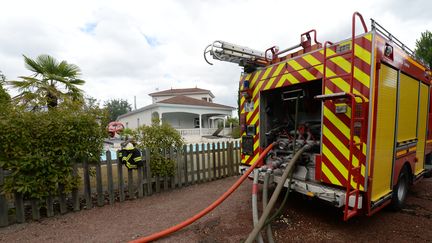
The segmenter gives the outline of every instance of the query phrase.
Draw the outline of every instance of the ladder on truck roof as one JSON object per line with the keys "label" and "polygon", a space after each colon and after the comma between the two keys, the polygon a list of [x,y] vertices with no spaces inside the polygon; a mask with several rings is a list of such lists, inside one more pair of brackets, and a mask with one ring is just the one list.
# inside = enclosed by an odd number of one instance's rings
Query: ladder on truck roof
{"label": "ladder on truck roof", "polygon": [[[360,191],[361,162],[359,158],[358,165],[353,165],[354,157],[354,150],[358,148],[361,151],[363,151],[364,136],[362,130],[366,129],[365,112],[366,109],[364,97],[353,93],[354,74],[355,44],[355,32],[356,16],[359,18],[366,33],[368,31],[361,13],[355,12],[352,18],[352,27],[351,48],[347,50],[341,51],[327,57],[327,48],[334,44],[329,41],[325,42],[324,47],[323,78],[323,87],[326,87],[326,82],[336,78],[342,78],[348,82],[349,86],[349,93],[344,92],[338,93],[320,95],[316,97],[317,99],[328,100],[334,100],[342,98],[348,98],[351,102],[351,114],[350,127],[349,150],[348,176],[347,178],[345,199],[344,216],[345,221],[358,214],[361,205],[359,205]],[[336,71],[334,76],[327,77],[327,66],[331,59],[340,56],[347,58],[351,63],[351,68],[349,73],[342,73],[342,71]],[[350,206],[350,197],[353,196],[355,201],[353,206]],[[355,142],[356,133],[358,133],[359,141]],[[351,180],[354,180],[354,186],[351,186]],[[360,128],[360,131],[356,132],[356,128]],[[357,103],[357,97],[361,102]]]}
{"label": "ladder on truck roof", "polygon": [[223,41],[217,40],[212,43],[205,48],[204,53],[204,59],[208,64],[213,65],[212,63],[207,60],[206,54],[209,53],[215,60],[230,62],[238,64],[241,66],[245,66],[247,64],[253,64],[261,66],[265,66],[267,64],[267,60],[272,58],[271,54],[266,52],[266,53],[246,47],[238,45]]}
{"label": "ladder on truck roof", "polygon": [[[207,52],[216,60],[235,63],[243,67],[246,73],[249,73],[255,71],[257,67],[264,67],[279,62],[288,58],[295,53],[287,53],[298,48],[302,48],[303,53],[309,52],[315,48],[321,48],[321,43],[317,41],[317,35],[316,30],[312,29],[300,35],[300,43],[280,51],[278,46],[272,46],[263,52],[243,46],[238,45],[219,40],[215,41],[204,49],[204,59],[208,64],[213,65],[207,58]],[[279,56],[283,54],[287,54],[284,56]],[[311,34],[313,34],[313,39],[312,38]],[[314,44],[311,42],[314,41]]]}

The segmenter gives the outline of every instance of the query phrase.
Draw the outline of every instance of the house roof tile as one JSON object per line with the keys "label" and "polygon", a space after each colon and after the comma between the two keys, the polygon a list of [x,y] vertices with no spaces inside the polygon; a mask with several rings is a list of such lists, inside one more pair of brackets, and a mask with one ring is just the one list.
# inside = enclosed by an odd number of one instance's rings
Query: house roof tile
{"label": "house roof tile", "polygon": [[199,106],[214,107],[220,108],[235,109],[232,107],[220,104],[208,102],[206,101],[193,98],[181,95],[166,99],[156,103],[170,104],[187,105]]}
{"label": "house roof tile", "polygon": [[164,96],[175,95],[194,94],[198,94],[202,93],[209,94],[214,98],[214,95],[210,92],[212,91],[204,89],[198,88],[187,88],[183,89],[171,89],[150,93],[149,96]]}

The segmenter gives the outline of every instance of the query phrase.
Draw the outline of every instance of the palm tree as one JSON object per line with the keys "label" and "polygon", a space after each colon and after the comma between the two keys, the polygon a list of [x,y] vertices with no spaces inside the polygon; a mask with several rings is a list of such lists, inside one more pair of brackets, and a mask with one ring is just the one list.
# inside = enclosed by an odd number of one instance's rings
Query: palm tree
{"label": "palm tree", "polygon": [[13,98],[28,106],[30,105],[34,107],[43,106],[47,105],[48,109],[56,107],[60,101],[70,99],[74,101],[83,99],[83,91],[76,86],[85,84],[85,81],[79,78],[81,74],[80,68],[76,65],[67,63],[66,61],[59,62],[51,56],[47,55],[41,55],[34,59],[29,58],[23,54],[26,68],[34,73],[29,76],[20,76],[20,81],[10,81],[9,83],[21,93]]}

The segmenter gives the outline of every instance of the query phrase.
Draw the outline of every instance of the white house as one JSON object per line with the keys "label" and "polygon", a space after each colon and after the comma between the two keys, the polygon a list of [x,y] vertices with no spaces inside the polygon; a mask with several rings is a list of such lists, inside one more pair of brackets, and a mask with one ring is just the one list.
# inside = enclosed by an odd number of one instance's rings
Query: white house
{"label": "white house", "polygon": [[191,140],[190,138],[210,135],[216,131],[218,127],[218,122],[225,124],[226,118],[232,115],[232,112],[235,108],[221,104],[213,103],[214,96],[211,91],[198,88],[189,88],[185,89],[169,89],[149,94],[152,98],[153,103],[149,105],[120,116],[116,119],[124,124],[126,128],[134,129],[142,125],[150,125],[153,117],[158,117],[160,121],[168,123],[180,132],[181,135],[187,140]]}

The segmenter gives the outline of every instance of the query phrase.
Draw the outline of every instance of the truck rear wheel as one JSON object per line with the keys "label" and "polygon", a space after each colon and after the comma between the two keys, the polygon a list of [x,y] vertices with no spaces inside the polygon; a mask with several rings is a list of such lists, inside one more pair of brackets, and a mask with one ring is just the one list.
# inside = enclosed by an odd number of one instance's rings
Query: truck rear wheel
{"label": "truck rear wheel", "polygon": [[429,178],[432,177],[432,162],[431,158],[432,156],[430,153],[426,155],[425,162],[426,173],[424,175],[425,178]]}
{"label": "truck rear wheel", "polygon": [[432,176],[432,169],[430,169],[425,173],[424,177],[427,178],[431,178]]}
{"label": "truck rear wheel", "polygon": [[399,175],[397,184],[393,187],[392,204],[393,209],[398,210],[400,210],[404,205],[406,197],[408,192],[409,184],[409,176],[408,171],[405,166],[401,171]]}

